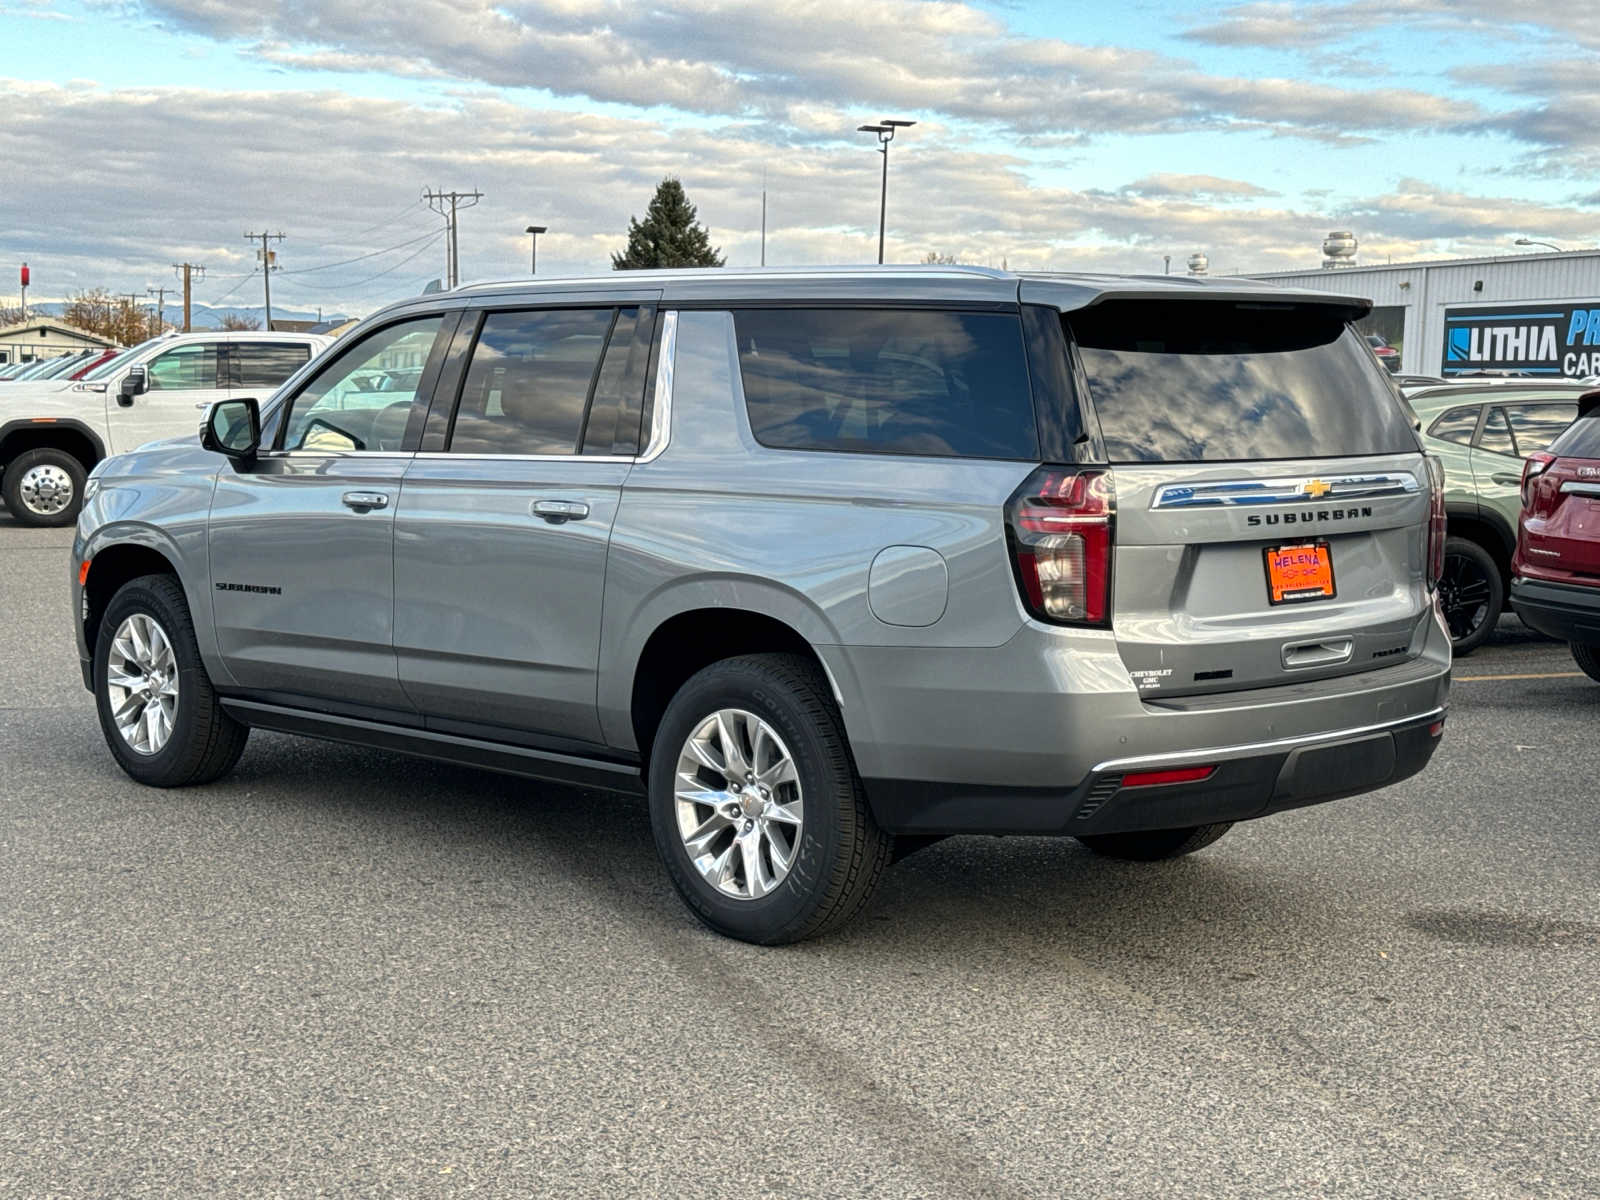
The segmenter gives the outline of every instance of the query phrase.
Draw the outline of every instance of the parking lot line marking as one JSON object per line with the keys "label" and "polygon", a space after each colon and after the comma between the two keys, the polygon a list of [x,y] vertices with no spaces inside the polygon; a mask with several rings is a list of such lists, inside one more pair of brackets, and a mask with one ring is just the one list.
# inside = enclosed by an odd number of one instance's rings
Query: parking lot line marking
{"label": "parking lot line marking", "polygon": [[1453,676],[1454,682],[1503,681],[1576,678],[1584,677],[1582,672],[1555,672],[1553,673],[1506,674],[1469,676]]}

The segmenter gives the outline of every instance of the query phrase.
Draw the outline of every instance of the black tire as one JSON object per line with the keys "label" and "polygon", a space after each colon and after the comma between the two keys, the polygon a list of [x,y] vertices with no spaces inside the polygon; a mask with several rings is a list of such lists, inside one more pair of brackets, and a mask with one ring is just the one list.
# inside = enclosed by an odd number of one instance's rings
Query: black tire
{"label": "black tire", "polygon": [[1505,581],[1494,558],[1477,542],[1461,537],[1450,537],[1446,540],[1444,571],[1440,584],[1440,602],[1451,634],[1453,654],[1464,658],[1481,646],[1493,633],[1505,602]]}
{"label": "black tire", "polygon": [[1590,678],[1596,682],[1600,682],[1600,646],[1570,642],[1569,647],[1573,658],[1582,671]]}
{"label": "black tire", "polygon": [[[0,491],[13,518],[21,525],[29,527],[59,527],[74,524],[81,506],[87,472],[82,463],[70,453],[53,447],[44,447],[24,452],[6,467]],[[57,468],[69,480],[70,496],[64,506],[54,511],[41,511],[39,498],[24,498],[23,486],[30,470],[41,468]]]}
{"label": "black tire", "polygon": [[[221,708],[200,656],[194,630],[181,585],[171,575],[148,575],[134,579],[120,588],[108,605],[97,634],[94,657],[95,698],[103,734],[114,758],[127,774],[139,782],[156,787],[179,787],[211,782],[229,772],[239,760],[248,738],[248,728],[227,715]],[[141,613],[155,619],[171,646],[177,669],[178,692],[170,737],[157,753],[145,754],[133,748],[118,729],[112,712],[107,665],[116,633],[128,617]]]}
{"label": "black tire", "polygon": [[[669,703],[655,736],[649,771],[649,808],[657,849],[676,888],[694,915],[713,931],[744,941],[768,945],[791,943],[823,934],[851,920],[866,904],[892,858],[894,842],[872,818],[828,684],[815,665],[797,654],[759,654],[728,659],[703,669],[686,682]],[[741,709],[768,723],[786,745],[796,769],[801,792],[802,820],[797,856],[787,874],[768,895],[753,899],[725,896],[703,878],[691,861],[678,829],[673,785],[679,756],[690,735],[705,718],[723,709]]]}
{"label": "black tire", "polygon": [[1078,840],[1091,850],[1106,857],[1131,861],[1148,862],[1172,859],[1193,853],[1214,843],[1232,827],[1233,822],[1222,822],[1192,827],[1080,836]]}

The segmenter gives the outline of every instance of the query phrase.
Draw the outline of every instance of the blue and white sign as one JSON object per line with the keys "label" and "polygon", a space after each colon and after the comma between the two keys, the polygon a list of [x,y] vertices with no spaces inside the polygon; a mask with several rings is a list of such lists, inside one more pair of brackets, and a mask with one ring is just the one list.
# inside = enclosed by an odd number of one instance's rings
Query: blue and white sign
{"label": "blue and white sign", "polygon": [[1447,310],[1445,317],[1445,341],[1441,369],[1445,377],[1488,372],[1517,372],[1537,376],[1580,378],[1600,374],[1600,300],[1577,302]]}

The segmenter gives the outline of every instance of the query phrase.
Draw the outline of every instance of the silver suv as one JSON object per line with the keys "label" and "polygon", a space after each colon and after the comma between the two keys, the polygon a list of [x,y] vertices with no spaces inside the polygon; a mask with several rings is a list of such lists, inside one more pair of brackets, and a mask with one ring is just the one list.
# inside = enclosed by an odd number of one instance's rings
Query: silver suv
{"label": "silver suv", "polygon": [[161,787],[207,782],[231,769],[252,727],[351,742],[611,791],[644,791],[662,861],[695,916],[724,935],[771,944],[817,935],[856,914],[897,852],[957,833],[1069,835],[1108,856],[1155,861],[1199,850],[1236,821],[1382,787],[1421,770],[1439,743],[1451,653],[1433,598],[1445,536],[1440,476],[1352,322],[1367,302],[1233,281],[1036,275],[939,268],[663,273],[473,286],[403,302],[378,313],[263,402],[233,397],[210,408],[200,434],[104,461],[93,474],[73,550],[73,613],[83,665],[112,755],[133,778]]}

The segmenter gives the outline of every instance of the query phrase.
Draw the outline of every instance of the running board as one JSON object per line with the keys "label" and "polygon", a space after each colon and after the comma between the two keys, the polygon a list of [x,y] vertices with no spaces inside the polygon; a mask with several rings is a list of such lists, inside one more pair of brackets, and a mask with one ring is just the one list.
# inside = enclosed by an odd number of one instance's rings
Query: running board
{"label": "running board", "polygon": [[565,784],[636,795],[644,792],[637,765],[538,750],[526,747],[240,699],[219,697],[219,703],[231,716],[250,727],[349,744]]}

